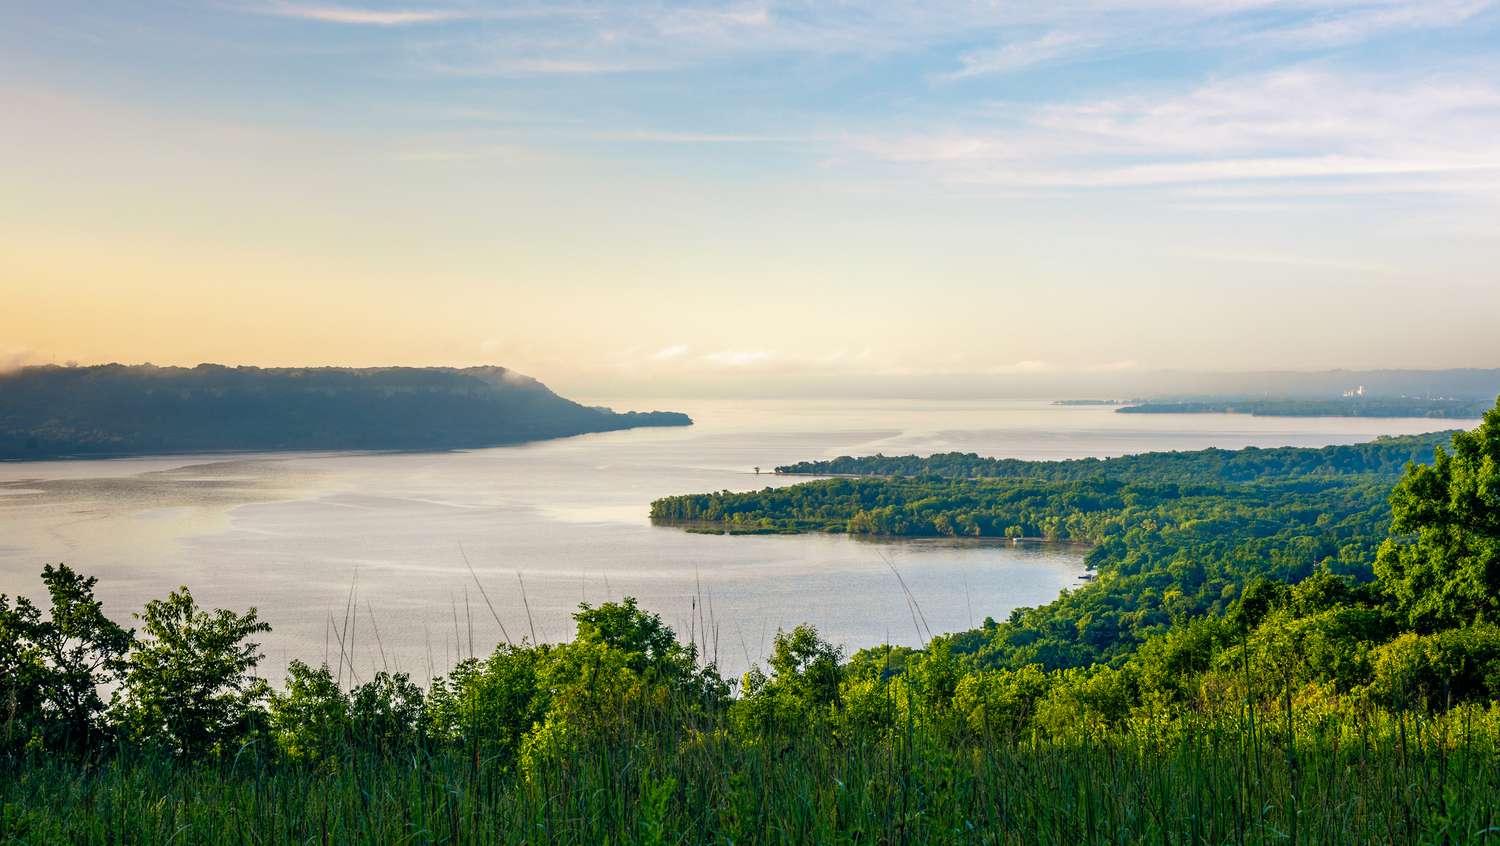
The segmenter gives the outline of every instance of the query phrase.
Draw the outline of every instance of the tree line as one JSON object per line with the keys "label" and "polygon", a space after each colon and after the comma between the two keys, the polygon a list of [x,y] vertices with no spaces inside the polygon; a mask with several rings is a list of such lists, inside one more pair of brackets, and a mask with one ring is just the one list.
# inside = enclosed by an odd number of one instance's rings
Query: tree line
{"label": "tree line", "polygon": [[1315,448],[1284,447],[1229,450],[1213,448],[1194,451],[1152,452],[1103,459],[1093,458],[1046,461],[985,457],[972,453],[943,453],[925,457],[877,455],[802,462],[776,467],[777,474],[934,478],[1025,478],[1050,481],[1109,479],[1133,482],[1249,482],[1264,478],[1313,475],[1380,474],[1396,478],[1408,463],[1430,461],[1435,447],[1448,444],[1455,432],[1451,431],[1410,436],[1382,437],[1366,443]]}

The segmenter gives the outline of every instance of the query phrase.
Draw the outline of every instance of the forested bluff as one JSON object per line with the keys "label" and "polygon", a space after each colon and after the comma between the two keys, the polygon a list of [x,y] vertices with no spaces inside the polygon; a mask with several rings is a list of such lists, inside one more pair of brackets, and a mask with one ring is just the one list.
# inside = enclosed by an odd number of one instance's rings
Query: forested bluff
{"label": "forested bluff", "polygon": [[678,412],[619,412],[582,405],[559,396],[535,379],[501,367],[443,368],[256,368],[203,364],[194,368],[110,365],[81,367],[37,366],[0,374],[0,460],[228,451],[313,450],[421,450],[475,448],[637,427],[690,425],[691,418]]}

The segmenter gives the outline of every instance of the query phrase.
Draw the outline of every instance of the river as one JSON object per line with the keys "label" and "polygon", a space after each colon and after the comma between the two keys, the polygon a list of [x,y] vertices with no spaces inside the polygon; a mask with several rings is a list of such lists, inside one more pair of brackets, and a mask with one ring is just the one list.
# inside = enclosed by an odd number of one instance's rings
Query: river
{"label": "river", "polygon": [[617,432],[511,447],[444,453],[296,453],[0,463],[0,593],[36,595],[42,564],[61,560],[100,580],[98,591],[109,614],[124,622],[148,600],[186,583],[202,604],[240,609],[255,605],[274,630],[263,638],[265,675],[278,679],[290,658],[337,663],[338,644],[329,632],[349,628],[355,667],[362,679],[380,666],[409,672],[418,682],[447,669],[461,655],[486,652],[503,639],[566,639],[576,604],[632,596],[716,656],[725,673],[736,674],[764,658],[776,629],[810,621],[828,638],[851,649],[885,642],[908,645],[1051,599],[1079,582],[1084,571],[1078,547],[925,540],[877,542],[834,536],[712,536],[649,524],[648,502],[662,495],[790,484],[800,480],[768,474],[774,465],[843,454],[965,452],[1033,459],[1116,455],[1155,450],[1352,443],[1376,436],[1472,426],[1471,422],[1418,419],[1265,418],[1231,415],[1117,415],[1108,407],[1056,406],[1044,401],[660,401],[610,402],[615,408],[683,410],[695,417],[694,427]]}

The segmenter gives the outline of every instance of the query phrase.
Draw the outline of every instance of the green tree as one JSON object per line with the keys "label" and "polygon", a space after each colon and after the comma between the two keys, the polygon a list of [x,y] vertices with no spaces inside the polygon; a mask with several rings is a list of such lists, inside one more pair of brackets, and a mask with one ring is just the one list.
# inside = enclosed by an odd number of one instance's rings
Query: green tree
{"label": "green tree", "polygon": [[512,762],[526,734],[544,718],[551,703],[551,692],[539,680],[540,667],[549,659],[550,647],[500,645],[487,659],[465,659],[445,678],[434,679],[429,689],[424,708],[426,731],[434,739],[466,749],[475,761],[486,760],[507,763]]}
{"label": "green tree", "polygon": [[340,688],[326,663],[315,669],[296,659],[289,664],[283,691],[270,693],[267,721],[278,750],[287,758],[312,763],[330,763],[343,749],[362,748],[382,753],[412,747],[424,734],[425,705],[423,692],[405,674],[377,673],[373,679],[346,693]]}
{"label": "green tree", "polygon": [[793,691],[798,698],[815,705],[831,705],[838,701],[842,653],[841,649],[822,639],[811,625],[804,624],[796,627],[790,632],[778,632],[773,642],[773,652],[768,662],[773,670],[772,682]]}
{"label": "green tree", "polygon": [[577,624],[576,648],[594,644],[620,653],[630,669],[651,683],[665,683],[672,690],[698,697],[702,701],[709,702],[728,695],[714,665],[699,666],[697,646],[678,641],[673,630],[662,621],[659,615],[638,609],[636,598],[626,596],[621,603],[607,602],[595,608],[584,602],[573,616]]}
{"label": "green tree", "polygon": [[768,663],[772,673],[769,677],[756,665],[743,676],[744,697],[736,706],[738,718],[742,726],[758,732],[773,734],[797,731],[823,722],[841,705],[841,685],[844,675],[842,650],[820,637],[812,625],[802,624],[789,631],[777,631]]}
{"label": "green tree", "polygon": [[139,616],[148,639],[131,654],[124,684],[121,720],[133,735],[188,757],[235,746],[251,732],[264,712],[259,708],[269,691],[267,683],[252,673],[261,657],[258,643],[246,640],[271,628],[260,620],[254,607],[242,615],[221,608],[211,612],[201,610],[185,586],[161,600],[152,600]]}
{"label": "green tree", "polygon": [[676,640],[674,632],[661,621],[659,615],[641,611],[634,597],[626,597],[621,603],[607,602],[595,608],[583,602],[574,616],[577,626],[577,642],[596,642],[621,651],[630,656],[637,671],[668,665],[685,649]]}
{"label": "green tree", "polygon": [[347,738],[349,726],[349,699],[340,689],[326,663],[315,669],[295,658],[288,666],[283,691],[271,694],[269,702],[268,724],[277,747],[286,758],[313,763],[320,763],[332,758]]}
{"label": "green tree", "polygon": [[105,735],[104,704],[99,686],[116,683],[125,667],[125,656],[133,643],[133,634],[107,618],[93,592],[97,579],[83,577],[64,564],[45,566],[41,577],[49,595],[50,609],[46,619],[30,600],[18,596],[13,607],[0,595],[0,708],[4,708],[5,738],[16,739],[22,734],[50,749],[78,752],[94,747]]}
{"label": "green tree", "polygon": [[1417,632],[1430,632],[1477,622],[1500,623],[1500,402],[1477,429],[1454,435],[1452,453],[1437,447],[1435,461],[1431,466],[1411,465],[1390,496],[1393,513],[1392,536],[1382,545],[1375,564],[1376,574]]}
{"label": "green tree", "polygon": [[351,731],[357,741],[379,752],[388,752],[409,747],[421,738],[425,719],[424,692],[404,673],[390,673],[381,671],[370,681],[356,687],[348,697],[348,717]]}
{"label": "green tree", "polygon": [[626,714],[636,721],[651,713],[664,720],[694,720],[720,710],[727,705],[728,689],[712,664],[700,666],[696,647],[678,641],[674,631],[657,615],[640,610],[634,598],[627,597],[620,603],[606,602],[596,608],[583,603],[574,615],[578,634],[572,642],[556,646],[539,676],[552,695],[548,716],[550,726],[564,720],[575,737],[587,732],[619,735],[632,729]]}
{"label": "green tree", "polygon": [[18,597],[13,606],[8,596],[0,594],[0,752],[10,752],[30,741],[39,728],[40,712],[39,680],[44,670],[39,654],[29,635],[31,629],[39,620],[39,611],[24,597]]}

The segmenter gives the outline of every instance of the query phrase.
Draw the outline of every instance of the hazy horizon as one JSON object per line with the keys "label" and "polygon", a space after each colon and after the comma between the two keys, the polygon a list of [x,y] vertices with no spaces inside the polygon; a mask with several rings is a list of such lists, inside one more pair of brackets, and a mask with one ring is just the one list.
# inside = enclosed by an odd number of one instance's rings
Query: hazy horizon
{"label": "hazy horizon", "polygon": [[[1500,393],[1500,368],[1267,370],[1221,371],[1179,369],[1151,371],[1137,369],[1085,372],[1038,370],[1020,373],[914,372],[870,373],[804,373],[770,370],[747,373],[735,379],[703,380],[650,378],[597,381],[575,379],[552,380],[545,375],[508,368],[519,375],[534,378],[558,394],[583,402],[661,401],[707,399],[844,399],[855,400],[1128,399],[1184,397],[1264,396],[1282,398],[1331,398],[1360,388],[1371,397],[1448,397],[1488,400]],[[182,364],[113,361],[101,364],[150,367],[257,366],[225,362]],[[349,365],[302,363],[291,369],[343,368]],[[389,362],[361,367],[373,369],[414,366]],[[52,366],[98,366],[67,361]],[[497,362],[474,367],[507,367]]]}

